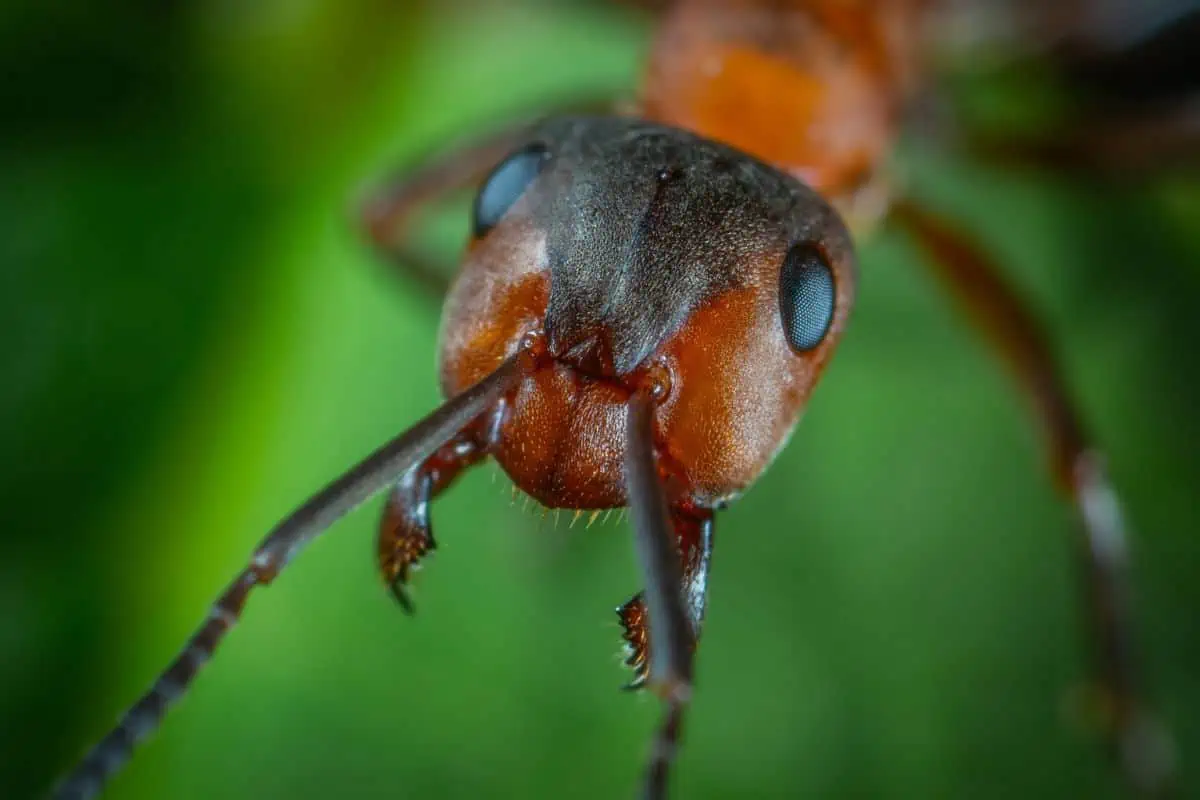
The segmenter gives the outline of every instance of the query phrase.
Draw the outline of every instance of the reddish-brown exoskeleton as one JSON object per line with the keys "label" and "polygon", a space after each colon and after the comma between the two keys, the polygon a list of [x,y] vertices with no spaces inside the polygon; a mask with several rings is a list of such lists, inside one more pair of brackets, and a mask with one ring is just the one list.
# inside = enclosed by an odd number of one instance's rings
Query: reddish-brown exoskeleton
{"label": "reddish-brown exoskeleton", "polygon": [[642,95],[631,115],[559,117],[458,150],[383,188],[366,206],[366,224],[379,247],[403,256],[405,228],[414,208],[448,189],[479,182],[470,245],[444,305],[439,376],[448,402],[310,499],[266,537],[177,659],[59,787],[60,798],[94,795],[183,692],[237,620],[252,588],[270,583],[311,539],[363,500],[390,488],[377,547],[382,573],[402,606],[410,571],[433,546],[428,504],[466,468],[491,456],[519,488],[547,507],[590,510],[629,506],[645,588],[619,608],[637,686],[650,687],[666,706],[643,787],[647,797],[662,797],[692,686],[692,660],[703,622],[715,513],[757,479],[787,439],[848,322],[857,271],[847,219],[858,233],[888,218],[910,230],[944,283],[970,312],[1031,396],[1050,443],[1054,478],[1079,511],[1082,568],[1087,579],[1111,744],[1133,786],[1153,790],[1166,780],[1152,754],[1153,729],[1133,679],[1122,583],[1124,536],[1116,500],[1036,323],[982,252],[963,234],[889,188],[884,167],[925,67],[918,56],[927,2],[700,0],[663,9]]}

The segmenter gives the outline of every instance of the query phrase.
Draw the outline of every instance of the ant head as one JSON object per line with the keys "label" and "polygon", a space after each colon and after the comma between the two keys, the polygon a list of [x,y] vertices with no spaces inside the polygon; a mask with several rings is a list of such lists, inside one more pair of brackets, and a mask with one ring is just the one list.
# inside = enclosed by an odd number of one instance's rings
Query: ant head
{"label": "ant head", "polygon": [[443,316],[442,382],[447,393],[457,393],[488,373],[532,335],[540,340],[541,363],[517,393],[497,444],[497,458],[520,487],[547,505],[581,508],[623,504],[622,457],[623,406],[631,393],[650,380],[660,401],[656,420],[659,448],[689,502],[709,505],[727,500],[754,480],[785,440],[839,338],[851,307],[855,263],[848,233],[833,209],[806,186],[745,154],[672,128],[619,118],[571,118],[544,122],[488,176],[475,202],[474,239]]}

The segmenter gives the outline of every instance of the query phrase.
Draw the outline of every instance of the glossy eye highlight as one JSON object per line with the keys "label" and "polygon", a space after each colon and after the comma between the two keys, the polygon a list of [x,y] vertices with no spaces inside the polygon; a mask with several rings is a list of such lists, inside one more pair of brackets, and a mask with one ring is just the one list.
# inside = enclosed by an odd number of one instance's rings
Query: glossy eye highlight
{"label": "glossy eye highlight", "polygon": [[475,200],[473,208],[473,231],[476,238],[486,235],[502,218],[537,176],[548,159],[548,151],[544,144],[536,143],[512,154],[497,166],[486,179]]}
{"label": "glossy eye highlight", "polygon": [[805,242],[794,245],[785,257],[780,276],[780,303],[782,323],[789,344],[795,352],[807,352],[817,347],[828,333],[833,317],[836,294],[836,286],[833,274],[822,252],[813,243]]}

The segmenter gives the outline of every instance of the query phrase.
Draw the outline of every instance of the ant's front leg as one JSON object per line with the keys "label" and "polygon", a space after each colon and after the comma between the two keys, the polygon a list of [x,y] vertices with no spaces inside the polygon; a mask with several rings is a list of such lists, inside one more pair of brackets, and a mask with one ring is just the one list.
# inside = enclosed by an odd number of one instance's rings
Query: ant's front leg
{"label": "ant's front leg", "polygon": [[404,611],[410,614],[414,611],[407,589],[411,574],[419,565],[421,558],[436,548],[429,516],[429,507],[432,500],[445,489],[466,469],[482,460],[488,453],[487,443],[477,430],[473,428],[465,431],[442,447],[429,458],[405,473],[389,495],[380,521],[377,554],[383,579]]}
{"label": "ant's front leg", "polygon": [[[682,569],[682,590],[686,609],[691,626],[693,647],[698,641],[706,609],[708,574],[712,554],[714,525],[712,512],[704,509],[674,510],[672,514],[673,529]],[[616,610],[621,623],[628,652],[625,664],[633,669],[634,677],[624,688],[632,690],[644,688],[650,678],[649,640],[644,592],[639,592]]]}
{"label": "ant's front leg", "polygon": [[369,191],[359,210],[360,223],[376,248],[404,275],[438,298],[446,293],[451,279],[450,268],[417,249],[412,241],[412,222],[421,209],[458,191],[478,184],[524,136],[526,127],[515,127],[448,150],[424,161],[420,167],[404,171]]}

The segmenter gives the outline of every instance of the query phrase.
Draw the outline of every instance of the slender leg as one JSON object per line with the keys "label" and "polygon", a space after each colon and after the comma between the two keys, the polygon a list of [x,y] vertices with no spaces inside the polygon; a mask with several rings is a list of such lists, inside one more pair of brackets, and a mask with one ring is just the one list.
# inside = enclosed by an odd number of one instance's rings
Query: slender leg
{"label": "slender leg", "polygon": [[1050,4],[1037,0],[1026,0],[1018,12],[1018,20],[1025,22],[1030,38],[1036,37],[1044,47],[1039,55],[1057,73],[1068,89],[1087,105],[1129,109],[1176,105],[1193,100],[1200,89],[1200,74],[1194,54],[1200,42],[1200,7],[1192,0],[1171,0],[1140,8],[1134,4],[1109,4],[1087,0]]}
{"label": "slender leg", "polygon": [[1038,135],[1015,136],[1011,134],[997,136],[982,132],[968,132],[959,144],[969,153],[990,163],[1061,173],[1069,173],[1089,176],[1134,177],[1193,163],[1200,152],[1200,112],[1193,106],[1182,105],[1178,108],[1140,115],[1088,114],[1064,127]]}
{"label": "slender leg", "polygon": [[1030,396],[1050,451],[1052,473],[1059,489],[1073,502],[1079,517],[1078,557],[1088,605],[1088,620],[1096,653],[1099,696],[1103,699],[1104,732],[1124,774],[1135,791],[1157,796],[1171,782],[1171,743],[1154,718],[1140,693],[1128,600],[1126,535],[1116,493],[1108,480],[1100,453],[1091,445],[1039,325],[987,256],[961,232],[908,200],[894,206],[893,218],[911,232],[928,257],[927,261],[941,281],[968,312]]}
{"label": "slender leg", "polygon": [[1049,71],[1064,95],[1059,119],[1040,131],[997,131],[966,119],[936,118],[942,115],[938,95],[929,94],[926,110],[935,110],[935,118],[920,119],[927,135],[951,140],[947,143],[994,163],[1059,172],[1073,170],[1089,177],[1136,177],[1194,163],[1200,151],[1200,71],[1195,53],[1200,44],[1200,9],[1193,0],[1153,3],[1153,11],[1140,9],[1138,4],[1073,0],[1048,3],[1041,0],[1005,4],[1023,53],[1006,68],[987,70],[994,79],[1008,73],[1026,83],[1031,65],[1041,78]]}
{"label": "slender leg", "polygon": [[[421,161],[421,167],[403,170],[369,191],[359,207],[358,215],[360,223],[377,249],[389,258],[399,271],[439,298],[445,294],[451,278],[448,265],[439,265],[413,247],[410,238],[410,226],[416,211],[453,192],[477,186],[499,162],[524,141],[529,125],[518,125],[505,128],[483,137],[448,148],[439,147],[437,154]],[[603,114],[624,112],[625,104],[608,95],[584,95],[559,104],[555,113],[570,114]],[[529,118],[541,118],[547,115],[545,109],[540,109]]]}
{"label": "slender leg", "polygon": [[[685,597],[680,554],[674,527],[681,514],[669,507],[656,460],[653,443],[653,400],[649,392],[639,392],[630,399],[626,443],[626,467],[630,510],[635,534],[635,547],[642,570],[645,587],[643,597],[646,613],[642,620],[648,624],[649,668],[647,685],[661,697],[665,706],[663,719],[654,739],[643,789],[645,798],[665,798],[669,768],[680,738],[684,714],[691,698],[695,636],[688,606],[693,605],[691,597]],[[698,592],[703,595],[702,581]]]}
{"label": "slender leg", "polygon": [[52,795],[60,800],[94,797],[128,758],[138,741],[157,728],[170,705],[184,694],[199,671],[239,619],[251,589],[271,583],[304,546],[341,517],[434,454],[441,446],[496,405],[513,386],[523,372],[523,355],[514,356],[477,385],[454,398],[324,488],[276,526],[261,542],[247,565],[212,606],[208,617],[150,689],[128,710],[115,727],[62,780]]}
{"label": "slender leg", "polygon": [[411,246],[409,226],[416,211],[437,199],[480,182],[521,140],[526,128],[522,127],[502,131],[484,139],[449,150],[425,161],[420,168],[401,173],[369,192],[360,209],[360,219],[372,242],[398,269],[438,298],[446,293],[450,278],[447,269],[441,268]]}
{"label": "slender leg", "polygon": [[[429,502],[443,491],[467,468],[481,460],[487,453],[487,445],[480,433],[481,425],[475,425],[438,450],[433,456],[407,472],[396,485],[389,496],[380,523],[377,552],[382,576],[405,613],[411,614],[414,609],[406,590],[412,571],[419,567],[421,558],[436,548],[429,516]],[[494,414],[502,413],[503,404],[498,404]]]}
{"label": "slender leg", "polygon": [[[698,642],[706,608],[708,571],[711,560],[713,543],[713,513],[705,509],[690,511],[675,509],[672,514],[675,539],[681,561],[683,594],[692,632],[693,646]],[[625,663],[634,670],[634,677],[625,688],[632,690],[644,688],[650,678],[648,618],[644,593],[640,591],[616,611],[623,628],[623,638],[628,648],[628,656]]]}
{"label": "slender leg", "polygon": [[1058,161],[1073,157],[1109,169],[1142,172],[1192,163],[1200,152],[1200,111],[1196,108],[1200,90],[1200,71],[1195,53],[1200,43],[1200,8],[1193,2],[1180,2],[1159,10],[1157,23],[1150,28],[1127,25],[1091,39],[1061,40],[1049,59],[1081,104],[1081,112],[1056,153],[1049,154]]}

